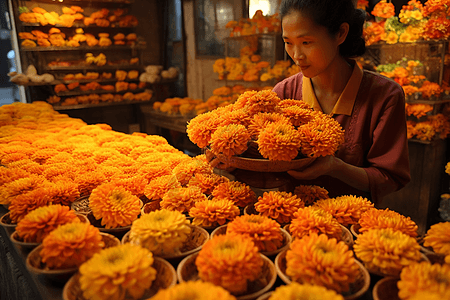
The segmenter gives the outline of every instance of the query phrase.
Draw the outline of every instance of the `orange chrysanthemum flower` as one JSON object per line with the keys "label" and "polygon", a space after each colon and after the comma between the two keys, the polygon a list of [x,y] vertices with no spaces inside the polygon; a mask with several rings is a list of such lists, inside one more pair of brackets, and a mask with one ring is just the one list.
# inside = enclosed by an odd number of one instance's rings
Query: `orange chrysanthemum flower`
{"label": "orange chrysanthemum flower", "polygon": [[149,250],[156,255],[168,255],[179,254],[184,241],[186,241],[191,231],[189,220],[181,213],[177,211],[163,210],[154,211],[147,214],[143,215],[138,219],[133,222],[130,232],[130,242],[141,246]]}
{"label": "orange chrysanthemum flower", "polygon": [[80,195],[78,184],[69,179],[62,176],[58,176],[53,178],[53,183],[49,192],[52,198],[52,203],[55,204],[69,205],[81,196]]}
{"label": "orange chrysanthemum flower", "polygon": [[294,217],[294,213],[300,208],[304,207],[304,202],[296,196],[291,193],[283,192],[271,191],[269,192],[265,192],[262,197],[259,197],[255,205],[255,208],[261,215],[269,217],[281,223],[289,223],[292,219]]}
{"label": "orange chrysanthemum flower", "polygon": [[410,217],[406,217],[394,211],[387,209],[383,210],[374,208],[371,208],[362,214],[358,224],[362,227],[358,231],[363,232],[373,229],[391,228],[395,230],[395,231],[399,231],[412,237],[417,237],[417,231],[418,227],[415,222],[410,219]]}
{"label": "orange chrysanthemum flower", "polygon": [[164,175],[151,180],[144,190],[144,194],[148,199],[153,200],[161,200],[165,193],[171,189],[181,188],[181,185],[177,179],[175,175]]}
{"label": "orange chrysanthemum flower", "polygon": [[193,158],[189,160],[184,160],[181,162],[173,169],[172,174],[176,176],[178,181],[184,186],[188,184],[189,180],[197,173],[212,174],[212,167],[208,164],[198,159]]}
{"label": "orange chrysanthemum flower", "polygon": [[189,212],[196,202],[199,202],[207,199],[205,195],[201,192],[200,188],[196,187],[179,187],[181,188],[176,188],[168,190],[168,191],[163,197],[161,203],[160,201],[161,208],[172,210],[176,210],[180,212]]}
{"label": "orange chrysanthemum flower", "polygon": [[248,147],[247,144],[250,139],[250,135],[244,125],[231,124],[224,126],[218,127],[216,131],[211,135],[211,143],[210,147],[212,152],[217,155],[222,154],[228,157],[241,154],[246,151]]}
{"label": "orange chrysanthemum flower", "polygon": [[90,258],[96,253],[100,251],[104,246],[100,232],[97,228],[88,223],[69,223],[62,225],[52,231],[44,238],[42,243],[43,247],[40,253],[43,262],[51,269],[70,268],[79,266]]}
{"label": "orange chrysanthemum flower", "polygon": [[48,189],[44,187],[41,187],[17,196],[12,200],[9,206],[10,216],[12,223],[17,223],[27,215],[28,213],[37,208],[51,204],[52,200],[51,196],[49,193]]}
{"label": "orange chrysanthemum flower", "polygon": [[212,192],[219,184],[229,182],[229,179],[223,176],[213,173],[212,174],[196,173],[190,180],[188,184],[188,186],[194,186],[200,188],[203,194],[210,195]]}
{"label": "orange chrysanthemum flower", "polygon": [[74,180],[76,176],[77,172],[76,168],[74,166],[67,163],[54,163],[56,164],[46,165],[45,164],[45,168],[42,174],[47,180],[53,181],[53,178],[61,176],[63,176],[72,180]]}
{"label": "orange chrysanthemum flower", "polygon": [[42,165],[43,164],[45,164],[47,160],[54,156],[56,156],[58,153],[59,152],[55,149],[43,149],[35,151],[35,152],[31,157],[30,159],[35,162]]}
{"label": "orange chrysanthemum flower", "polygon": [[89,171],[77,174],[74,180],[74,182],[78,184],[79,192],[80,192],[80,196],[86,196],[90,194],[97,187],[103,183],[107,181],[106,176],[102,173],[98,171]]}
{"label": "orange chrysanthemum flower", "polygon": [[246,127],[250,124],[251,118],[247,109],[248,108],[243,108],[239,109],[232,109],[234,110],[224,112],[220,114],[221,123],[218,127],[224,126],[232,124],[238,125],[242,125]]}
{"label": "orange chrysanthemum flower", "polygon": [[76,215],[68,206],[62,206],[58,204],[56,205],[51,205],[37,208],[26,215],[17,225],[16,230],[19,237],[23,239],[24,242],[35,242],[40,243],[48,234],[59,226],[68,223],[75,223],[80,222],[79,218]]}
{"label": "orange chrysanthemum flower", "polygon": [[132,177],[124,178],[120,178],[111,180],[111,183],[115,184],[116,186],[120,186],[122,187],[133,195],[139,198],[140,198],[144,195],[144,191],[149,181],[142,177],[138,176],[130,176]]}
{"label": "orange chrysanthemum flower", "polygon": [[228,199],[233,201],[236,205],[240,207],[244,207],[248,205],[256,202],[256,195],[254,191],[247,185],[238,181],[227,181],[217,185],[212,192],[212,196],[217,199]]}
{"label": "orange chrysanthemum flower", "polygon": [[301,238],[306,235],[313,233],[320,234],[324,234],[331,238],[335,238],[339,241],[342,231],[341,227],[338,221],[328,212],[324,210],[317,207],[306,207],[298,209],[298,211],[294,213],[294,217],[291,222],[289,226],[289,230],[293,237],[297,238]]}
{"label": "orange chrysanthemum flower", "polygon": [[172,173],[172,169],[169,163],[167,162],[150,162],[141,165],[138,170],[137,173],[138,176],[144,178],[149,182],[154,179],[163,176],[169,175]]}
{"label": "orange chrysanthemum flower", "polygon": [[300,284],[296,282],[291,282],[290,284],[286,285],[279,286],[270,296],[267,300],[284,300],[307,299],[335,300],[344,300],[344,297],[333,290],[328,289],[322,286],[317,285],[305,284]]}
{"label": "orange chrysanthemum flower", "polygon": [[349,290],[349,285],[355,281],[359,273],[359,267],[354,258],[353,253],[344,242],[337,242],[335,238],[330,239],[324,234],[318,235],[314,233],[301,239],[295,239],[286,254],[286,274],[291,277],[293,281],[300,283],[305,283],[323,286],[341,293]]}
{"label": "orange chrysanthemum flower", "polygon": [[[399,289],[398,295],[400,299],[413,299],[413,296],[419,293],[432,293],[440,296],[435,299],[450,299],[450,265],[446,264],[441,265],[439,264],[431,264],[428,262],[423,262],[419,263],[414,263],[403,268],[400,275],[400,279],[397,284]],[[426,299],[432,300],[428,297],[423,298],[416,298],[419,299]]]}
{"label": "orange chrysanthemum flower", "polygon": [[385,229],[373,229],[365,232],[359,235],[355,242],[354,249],[355,254],[360,260],[364,262],[367,268],[371,271],[397,276],[399,274],[403,267],[415,262],[419,261],[421,256],[420,251],[420,246],[415,238],[410,237],[410,236],[399,231],[395,231],[389,227]]}
{"label": "orange chrysanthemum flower", "polygon": [[257,92],[251,91],[245,92],[241,94],[233,106],[238,109],[243,108],[247,108],[250,115],[256,114],[260,112],[270,112],[268,113],[274,112],[277,105],[281,100],[276,93],[270,90],[264,90]]}
{"label": "orange chrysanthemum flower", "polygon": [[189,121],[187,125],[186,130],[188,136],[191,141],[199,147],[203,148],[209,145],[212,133],[217,129],[221,122],[219,116],[216,111],[211,111],[197,116]]}
{"label": "orange chrysanthemum flower", "polygon": [[280,224],[274,220],[264,216],[258,215],[243,215],[237,217],[227,225],[226,235],[234,235],[238,234],[250,237],[258,248],[262,252],[274,251],[280,248],[283,243],[283,236],[280,229]]}
{"label": "orange chrysanthemum flower", "polygon": [[450,222],[443,222],[432,225],[427,232],[424,238],[424,247],[432,247],[433,251],[439,254],[445,255],[445,259],[446,263],[450,264]]}
{"label": "orange chrysanthemum flower", "polygon": [[95,218],[97,219],[101,219],[101,225],[103,225],[107,228],[113,228],[130,225],[138,216],[140,214],[141,202],[138,197],[134,196],[123,188],[112,183],[103,183],[93,190],[89,198],[89,205]]}
{"label": "orange chrysanthemum flower", "polygon": [[301,151],[305,156],[312,157],[317,157],[321,156],[334,155],[338,148],[344,141],[344,132],[340,124],[333,118],[320,112],[314,112],[314,119],[308,123],[299,127],[298,131],[300,135],[301,147]]}
{"label": "orange chrysanthemum flower", "polygon": [[263,260],[258,251],[258,249],[250,238],[244,236],[236,235],[231,236],[227,235],[218,235],[205,243],[198,255],[195,262],[199,273],[199,277],[203,280],[222,287],[234,294],[239,294],[246,291],[248,282],[256,279],[260,274],[263,264]]}
{"label": "orange chrysanthemum flower", "polygon": [[133,149],[133,147],[128,143],[127,142],[111,141],[112,142],[107,142],[102,145],[102,148],[118,150],[121,154],[128,155]]}
{"label": "orange chrysanthemum flower", "polygon": [[18,168],[17,168],[4,167],[0,168],[0,190],[3,185],[12,182],[18,179],[29,177],[32,174],[22,169]]}
{"label": "orange chrysanthemum flower", "polygon": [[229,221],[233,220],[240,212],[238,207],[231,200],[225,199],[218,199],[214,198],[211,200],[204,200],[195,202],[194,206],[189,210],[189,215],[194,218],[191,224],[201,226],[215,226],[222,225]]}
{"label": "orange chrysanthemum flower", "polygon": [[11,203],[16,197],[27,193],[45,185],[47,187],[50,183],[42,176],[32,174],[30,176],[23,178],[18,178],[18,179],[5,184],[1,187],[0,196],[0,204],[4,204],[7,205]]}
{"label": "orange chrysanthemum flower", "polygon": [[299,106],[295,106],[285,107],[281,109],[282,114],[288,118],[289,118],[291,124],[297,127],[306,124],[314,119],[313,111],[312,110],[303,108]]}
{"label": "orange chrysanthemum flower", "polygon": [[312,108],[309,104],[302,100],[287,99],[283,99],[278,103],[278,107],[282,108],[293,107],[291,106],[296,106],[300,108],[305,109],[312,110]]}
{"label": "orange chrysanthemum flower", "polygon": [[188,281],[177,284],[166,289],[160,289],[156,295],[152,297],[152,300],[165,300],[169,299],[174,300],[185,300],[188,296],[188,299],[216,300],[236,300],[236,297],[232,296],[228,291],[221,287],[213,284],[209,282],[204,282],[200,280],[195,281]]}
{"label": "orange chrysanthemum flower", "polygon": [[259,151],[264,158],[268,158],[270,160],[277,160],[288,161],[293,159],[297,156],[301,144],[300,139],[300,135],[293,125],[279,121],[268,125],[262,130],[260,132],[257,142]]}
{"label": "orange chrysanthemum flower", "polygon": [[345,196],[341,196],[334,198],[324,199],[316,201],[314,205],[327,211],[333,215],[333,217],[337,219],[339,223],[345,226],[354,224],[358,223],[362,213],[375,206],[367,199],[362,197],[358,197],[353,195],[347,195]]}
{"label": "orange chrysanthemum flower", "polygon": [[275,122],[280,121],[284,123],[288,123],[289,119],[281,114],[279,113],[259,113],[255,115],[254,115],[250,122],[249,127],[248,125],[248,130],[252,138],[256,140],[258,138],[260,131],[267,127],[267,125],[268,125]]}
{"label": "orange chrysanthemum flower", "polygon": [[157,272],[152,266],[154,261],[152,253],[148,250],[139,246],[128,243],[121,245],[104,249],[97,253],[89,260],[80,266],[79,271],[81,275],[79,279],[80,287],[83,292],[83,296],[87,299],[117,299],[122,300],[126,298],[138,299],[142,297],[146,290],[150,288],[156,277]]}
{"label": "orange chrysanthemum flower", "polygon": [[301,185],[294,188],[294,194],[305,202],[305,205],[310,205],[312,204],[316,201],[322,199],[327,199],[329,198],[327,190],[321,187],[313,185]]}
{"label": "orange chrysanthemum flower", "polygon": [[45,167],[35,162],[28,159],[24,159],[26,160],[22,160],[15,162],[13,162],[8,165],[9,168],[14,169],[21,169],[28,172],[32,174],[40,175],[44,173]]}

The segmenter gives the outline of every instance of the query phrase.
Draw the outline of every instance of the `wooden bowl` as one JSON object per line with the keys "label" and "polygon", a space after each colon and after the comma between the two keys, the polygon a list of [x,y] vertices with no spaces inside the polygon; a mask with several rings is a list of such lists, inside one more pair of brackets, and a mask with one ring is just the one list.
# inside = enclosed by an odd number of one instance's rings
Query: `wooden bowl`
{"label": "wooden bowl", "polygon": [[274,292],[268,292],[258,297],[256,300],[268,300],[272,294]]}
{"label": "wooden bowl", "polygon": [[[141,299],[145,299],[153,297],[160,289],[165,289],[170,287],[176,284],[177,280],[176,272],[173,266],[165,260],[161,258],[154,257],[153,267],[156,269],[157,273],[156,277],[152,284],[150,288],[145,291]],[[78,271],[77,273],[70,278],[68,282],[64,285],[63,292],[63,300],[85,300],[79,283],[79,279],[81,275]],[[126,295],[125,299],[134,299],[127,295]]]}
{"label": "wooden bowl", "polygon": [[[264,255],[260,254],[264,261],[261,274],[260,274],[259,278],[254,281],[248,282],[248,291],[244,294],[239,295],[235,295],[237,300],[251,300],[256,299],[263,294],[269,291],[275,283],[277,276],[276,272],[275,267],[272,261]],[[177,272],[179,283],[184,282],[192,280],[200,280],[198,273],[197,267],[195,263],[198,253],[195,253],[188,256],[182,260],[179,264],[177,268]]]}
{"label": "wooden bowl", "polygon": [[[42,258],[40,252],[44,246],[41,244],[36,247],[27,255],[26,262],[26,266],[28,270],[32,272],[46,277],[51,280],[59,282],[64,282],[78,270],[78,267],[74,267],[63,269],[51,269],[47,267],[45,263],[42,262]],[[115,237],[109,234],[101,233],[102,239],[105,244],[104,248],[107,248],[120,245],[120,241]]]}
{"label": "wooden bowl", "polygon": [[[219,161],[223,163],[232,168],[260,172],[285,172],[289,170],[296,169],[300,169],[306,167],[312,163],[317,158],[306,158],[296,159],[288,161],[272,161],[267,159],[249,158],[237,156],[228,157],[222,154],[216,155],[212,154],[210,155],[216,156]],[[212,151],[205,149],[205,154]]]}
{"label": "wooden bowl", "polygon": [[254,204],[250,204],[246,206],[245,206],[244,210],[244,214],[247,215],[258,215],[259,213],[260,212],[256,211]]}
{"label": "wooden bowl", "polygon": [[[375,267],[371,268],[367,266],[367,265],[363,263],[370,274],[375,275],[381,277],[389,277],[400,278],[400,274],[401,272],[400,270],[397,274],[382,272],[379,268]],[[427,256],[425,254],[421,253],[421,257],[419,261],[420,262],[426,261],[429,262],[429,260]]]}
{"label": "wooden bowl", "polygon": [[161,200],[157,200],[155,201],[151,201],[144,204],[141,210],[141,215],[147,214],[153,211],[159,210],[160,208],[160,204]]}
{"label": "wooden bowl", "polygon": [[0,225],[4,227],[6,231],[10,234],[14,231],[16,226],[17,226],[17,223],[12,223],[10,216],[10,214],[9,212],[5,214],[0,218]]}
{"label": "wooden bowl", "polygon": [[[160,255],[154,254],[155,256],[163,258],[167,260],[172,263],[181,261],[185,257],[194,253],[200,251],[204,244],[209,240],[210,236],[208,232],[204,228],[197,226],[193,225],[189,225],[192,229],[190,234],[187,239],[183,244],[180,249],[180,254]],[[129,238],[130,232],[127,232],[122,239],[122,244],[129,243]]]}
{"label": "wooden bowl", "polygon": [[[283,241],[282,245],[279,249],[272,251],[260,251],[260,253],[268,257],[274,257],[280,252],[288,249],[290,245],[291,241],[291,236],[285,229],[281,228],[280,229],[283,237]],[[222,225],[214,230],[211,234],[211,240],[214,236],[218,235],[222,235],[226,234],[227,226],[228,225]]]}
{"label": "wooden bowl", "polygon": [[[355,259],[355,261],[359,267],[359,273],[354,283],[350,284],[350,290],[342,294],[346,300],[352,300],[357,299],[363,295],[369,289],[370,283],[370,275],[366,268],[359,261]],[[291,278],[286,274],[286,267],[287,269],[286,260],[286,256],[287,250],[279,253],[275,259],[275,266],[278,275],[286,285],[292,282]]]}
{"label": "wooden bowl", "polygon": [[372,295],[374,300],[400,300],[399,296],[398,295],[399,290],[397,284],[397,283],[399,279],[394,277],[387,277],[380,279],[374,286],[374,287],[372,291]]}

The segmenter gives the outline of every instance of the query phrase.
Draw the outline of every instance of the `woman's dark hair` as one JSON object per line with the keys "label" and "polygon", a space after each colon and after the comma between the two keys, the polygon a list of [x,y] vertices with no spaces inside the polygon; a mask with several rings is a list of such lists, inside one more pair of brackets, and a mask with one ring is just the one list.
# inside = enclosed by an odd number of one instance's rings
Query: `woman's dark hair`
{"label": "woman's dark hair", "polygon": [[333,36],[338,33],[341,24],[345,22],[349,24],[349,31],[345,41],[339,47],[340,54],[344,57],[354,57],[363,55],[365,52],[365,41],[362,36],[363,30],[363,26],[366,16],[364,11],[355,8],[352,0],[283,0],[281,4],[280,13],[281,20],[287,15],[294,11],[298,11],[312,18],[316,24],[326,27],[329,33]]}

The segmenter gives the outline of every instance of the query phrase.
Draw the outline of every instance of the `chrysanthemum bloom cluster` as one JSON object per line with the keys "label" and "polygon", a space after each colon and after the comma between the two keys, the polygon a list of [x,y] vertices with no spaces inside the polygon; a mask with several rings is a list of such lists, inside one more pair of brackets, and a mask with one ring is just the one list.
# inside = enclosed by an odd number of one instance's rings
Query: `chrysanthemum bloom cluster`
{"label": "chrysanthemum bloom cluster", "polygon": [[246,151],[248,147],[247,144],[250,139],[250,135],[244,125],[234,124],[229,124],[229,125],[218,127],[216,131],[211,135],[211,151],[216,155],[225,155],[226,157],[230,157],[241,154]]}
{"label": "chrysanthemum bloom cluster", "polygon": [[213,190],[220,184],[225,183],[229,181],[228,178],[218,175],[214,173],[211,174],[197,173],[190,180],[188,184],[188,186],[194,186],[200,188],[202,192],[206,195],[208,195],[212,194]]}
{"label": "chrysanthemum bloom cluster", "polygon": [[316,200],[324,199],[328,199],[329,198],[327,190],[321,187],[313,185],[301,185],[294,188],[294,194],[302,200],[305,204],[305,205],[309,205],[313,204]]}
{"label": "chrysanthemum bloom cluster", "polygon": [[234,235],[219,235],[206,242],[200,251],[196,259],[195,263],[199,272],[199,276],[203,281],[211,282],[216,285],[221,286],[233,294],[241,294],[246,291],[248,282],[257,279],[261,272],[263,264],[263,257],[259,254],[258,249],[250,238],[244,236]]}
{"label": "chrysanthemum bloom cluster", "polygon": [[280,121],[284,123],[289,123],[289,118],[286,117],[279,113],[259,113],[255,115],[254,115],[250,122],[249,127],[248,125],[248,130],[251,135],[252,139],[256,140],[258,138],[260,131],[267,127],[267,125],[268,125],[275,122]]}
{"label": "chrysanthemum bloom cluster", "polygon": [[362,213],[369,209],[374,207],[373,203],[367,199],[362,197],[358,197],[353,195],[348,195],[344,196],[341,196],[334,198],[325,199],[316,201],[314,205],[330,213],[337,219],[339,223],[345,226],[354,224],[358,223]]}
{"label": "chrysanthemum bloom cluster", "polygon": [[226,222],[234,219],[238,216],[240,212],[238,207],[234,204],[232,200],[224,199],[218,199],[214,198],[211,200],[207,200],[207,199],[195,202],[194,206],[189,210],[189,215],[194,218],[191,224],[201,226],[216,226],[225,224]]}
{"label": "chrysanthemum bloom cluster", "polygon": [[144,190],[144,195],[150,200],[161,200],[165,193],[171,189],[177,188],[181,188],[181,183],[177,180],[175,175],[164,175],[151,180]]}
{"label": "chrysanthemum bloom cluster", "polygon": [[140,213],[141,205],[139,198],[133,195],[122,187],[116,185],[112,183],[104,183],[93,190],[89,198],[89,205],[95,218],[97,219],[101,219],[101,224],[105,226],[105,228],[116,228],[130,225],[137,218]]}
{"label": "chrysanthemum bloom cluster", "polygon": [[188,299],[195,300],[236,300],[236,297],[232,296],[227,290],[219,286],[213,284],[209,282],[204,282],[200,280],[192,281],[182,282],[176,285],[170,287],[166,289],[160,289],[156,295],[151,298],[153,300],[184,300]]}
{"label": "chrysanthemum bloom cluster", "polygon": [[359,267],[356,262],[352,252],[344,242],[337,242],[335,238],[330,239],[324,234],[318,235],[314,233],[301,239],[295,239],[286,254],[286,274],[291,277],[293,281],[297,282],[323,286],[339,293],[346,292],[350,289],[349,285],[355,281],[359,273]]}
{"label": "chrysanthemum bloom cluster", "polygon": [[81,273],[79,280],[83,295],[87,299],[117,299],[122,300],[128,297],[135,299],[139,299],[152,284],[156,277],[156,271],[152,266],[154,260],[152,254],[149,250],[129,243],[105,249],[96,254],[89,260],[80,266],[79,271]]}
{"label": "chrysanthemum bloom cluster", "polygon": [[192,160],[188,160],[182,161],[173,169],[172,174],[176,176],[178,181],[184,186],[188,184],[189,180],[196,174],[199,173],[211,174],[212,170],[211,166],[205,162],[199,159],[193,158]]}
{"label": "chrysanthemum bloom cluster", "polygon": [[196,202],[207,200],[207,197],[201,192],[200,188],[196,187],[179,187],[181,188],[176,188],[168,190],[168,192],[164,195],[160,204],[162,208],[172,210],[176,210],[180,212],[189,212]]}
{"label": "chrysanthemum bloom cluster", "polygon": [[360,234],[356,240],[354,246],[355,255],[362,261],[370,271],[396,276],[399,274],[403,267],[420,260],[421,256],[420,251],[420,246],[415,238],[413,238],[408,235],[390,228],[384,229],[373,229]]}
{"label": "chrysanthemum bloom cluster", "polygon": [[376,4],[372,12],[371,12],[374,16],[387,19],[388,18],[393,17],[395,14],[395,8],[393,4],[391,3],[387,3],[387,1],[386,0],[382,0]]}
{"label": "chrysanthemum bloom cluster", "polygon": [[[400,279],[397,284],[399,289],[398,296],[402,299],[413,299],[413,296],[422,292],[436,294],[440,297],[436,299],[450,299],[450,265],[446,264],[441,265],[436,263],[432,265],[428,262],[423,262],[419,263],[415,263],[405,267],[400,274]],[[427,297],[422,299],[431,299]]]}
{"label": "chrysanthemum bloom cluster", "polygon": [[261,214],[261,215],[269,217],[283,224],[291,221],[294,216],[294,213],[300,208],[304,207],[304,202],[296,196],[291,193],[285,192],[271,191],[269,192],[265,192],[263,196],[259,197],[255,205],[255,210]]}
{"label": "chrysanthemum bloom cluster", "polygon": [[16,196],[12,201],[8,208],[10,212],[10,216],[12,223],[18,223],[22,219],[30,212],[39,207],[47,206],[47,205],[51,204],[52,200],[51,196],[48,194],[48,190],[44,187],[40,187],[28,192],[21,195]]}
{"label": "chrysanthemum bloom cluster", "polygon": [[13,199],[18,196],[26,193],[43,186],[45,184],[49,184],[45,177],[33,174],[23,178],[19,178],[3,185],[0,190],[0,204],[9,205]]}
{"label": "chrysanthemum bloom cluster", "polygon": [[333,290],[328,289],[322,286],[317,285],[305,284],[300,284],[296,282],[292,282],[287,285],[283,285],[275,289],[267,300],[286,300],[309,299],[336,300],[344,300],[344,297]]}
{"label": "chrysanthemum bloom cluster", "polygon": [[445,255],[445,259],[446,263],[450,264],[450,222],[443,222],[436,224],[432,225],[425,235],[424,240],[424,246],[432,248],[434,252]]}
{"label": "chrysanthemum bloom cluster", "polygon": [[216,186],[212,192],[212,196],[217,199],[228,199],[233,201],[236,205],[240,207],[244,207],[255,202],[256,202],[256,194],[247,184],[236,181],[227,181],[220,184]]}
{"label": "chrysanthemum bloom cluster", "polygon": [[261,112],[274,112],[277,105],[281,100],[274,91],[267,90],[262,91],[258,92],[253,91],[249,91],[245,92],[241,95],[239,97],[234,105],[235,108],[242,108],[246,107],[251,115]]}
{"label": "chrysanthemum bloom cluster", "polygon": [[406,217],[394,211],[387,209],[383,210],[374,208],[372,208],[363,213],[359,221],[360,228],[359,231],[364,232],[373,229],[391,228],[395,230],[406,234],[412,237],[417,237],[417,231],[418,227],[415,222],[410,219],[410,217]]}
{"label": "chrysanthemum bloom cluster", "polygon": [[283,244],[283,236],[281,232],[279,223],[272,219],[259,215],[243,215],[237,217],[227,225],[227,229],[226,234],[231,235],[238,234],[247,236],[251,238],[260,251],[266,252],[278,250]]}
{"label": "chrysanthemum bloom cluster", "polygon": [[53,230],[59,226],[68,223],[78,223],[80,220],[73,211],[67,206],[63,206],[59,205],[51,205],[37,208],[29,213],[17,224],[16,231],[19,237],[25,242],[35,242],[39,243]]}
{"label": "chrysanthemum bloom cluster", "polygon": [[300,135],[293,125],[279,121],[270,124],[261,130],[257,141],[259,150],[262,156],[271,160],[289,161],[293,159],[298,155],[298,151],[301,145]]}
{"label": "chrysanthemum bloom cluster", "polygon": [[183,243],[188,237],[191,231],[189,220],[181,213],[177,211],[171,211],[164,209],[155,211],[143,215],[138,219],[133,222],[130,232],[129,238],[131,243],[139,245],[151,251],[156,255],[169,255],[179,253]]}
{"label": "chrysanthemum bloom cluster", "polygon": [[320,234],[324,234],[331,238],[335,238],[339,240],[342,233],[342,228],[338,221],[328,212],[324,210],[317,207],[307,207],[298,209],[298,211],[294,213],[294,217],[291,222],[289,226],[289,230],[293,238],[301,238],[306,235],[313,233]]}
{"label": "chrysanthemum bloom cluster", "polygon": [[58,269],[75,267],[79,266],[98,252],[105,246],[101,235],[99,229],[88,223],[69,223],[60,226],[51,232],[44,238],[42,243],[43,247],[40,253],[43,262],[51,269]]}

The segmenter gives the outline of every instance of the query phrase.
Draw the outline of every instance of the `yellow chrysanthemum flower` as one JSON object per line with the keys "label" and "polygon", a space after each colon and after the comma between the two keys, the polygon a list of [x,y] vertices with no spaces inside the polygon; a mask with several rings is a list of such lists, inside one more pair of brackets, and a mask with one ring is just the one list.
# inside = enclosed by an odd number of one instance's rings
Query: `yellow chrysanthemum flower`
{"label": "yellow chrysanthemum flower", "polygon": [[80,266],[79,271],[81,275],[79,280],[81,289],[83,290],[83,296],[88,299],[99,300],[123,300],[126,296],[130,296],[134,299],[139,299],[144,294],[145,290],[151,287],[152,283],[156,277],[156,271],[152,266],[154,260],[152,253],[148,250],[139,246],[131,244],[125,244],[108,248],[97,253],[89,260]]}
{"label": "yellow chrysanthemum flower", "polygon": [[222,287],[234,294],[242,293],[246,291],[248,282],[256,279],[260,274],[263,264],[263,260],[258,251],[258,249],[250,238],[243,236],[235,235],[231,236],[227,235],[219,235],[206,242],[200,251],[196,259],[196,265],[199,272],[199,277],[203,280]]}
{"label": "yellow chrysanthemum flower", "polygon": [[256,195],[254,191],[247,185],[238,181],[227,181],[217,185],[212,192],[212,196],[217,199],[228,199],[233,201],[236,205],[240,207],[244,207],[255,202],[256,200]]}
{"label": "yellow chrysanthemum flower", "polygon": [[204,282],[200,280],[195,281],[189,281],[178,284],[168,288],[159,290],[157,294],[150,299],[155,300],[184,300],[188,299],[193,300],[236,300],[236,297],[232,296],[228,291],[221,287],[213,284],[209,282]]}
{"label": "yellow chrysanthemum flower", "polygon": [[140,214],[141,202],[138,197],[134,196],[123,188],[111,183],[103,183],[93,190],[89,198],[89,205],[95,218],[97,219],[101,219],[101,224],[108,228],[113,228],[131,225],[132,222],[137,219],[138,215]]}
{"label": "yellow chrysanthemum flower", "polygon": [[77,223],[81,221],[76,215],[74,211],[67,206],[62,206],[58,204],[56,205],[50,205],[37,208],[29,213],[17,224],[16,231],[19,237],[23,239],[24,242],[33,242],[40,243],[48,234],[59,226],[68,223]]}
{"label": "yellow chrysanthemum flower", "polygon": [[161,203],[160,201],[161,208],[172,210],[176,210],[180,212],[189,212],[196,202],[207,200],[206,195],[204,195],[198,187],[182,187],[178,188],[174,188],[169,190],[163,197]]}
{"label": "yellow chrysanthemum flower", "polygon": [[317,285],[305,284],[300,284],[296,282],[291,282],[290,284],[281,286],[275,289],[267,300],[291,300],[306,299],[314,300],[312,299],[331,300],[344,300],[344,297],[333,290],[328,289],[322,286]]}
{"label": "yellow chrysanthemum flower", "polygon": [[158,211],[154,211],[143,215],[138,219],[133,222],[130,232],[130,242],[141,246],[151,251],[156,255],[169,255],[179,253],[181,247],[183,243],[188,237],[191,231],[189,220],[181,213],[177,211],[171,211],[164,209]]}
{"label": "yellow chrysanthemum flower", "polygon": [[[400,292],[398,294],[401,299],[412,299],[413,296],[420,292],[435,293],[441,297],[437,299],[450,299],[450,265],[446,264],[442,265],[436,264],[431,265],[429,262],[423,262],[419,263],[415,263],[405,267],[401,272],[400,279],[397,284]],[[429,297],[420,299],[431,299]]]}
{"label": "yellow chrysanthemum flower", "polygon": [[215,226],[222,225],[229,221],[233,220],[240,213],[239,209],[232,200],[224,199],[218,199],[214,198],[211,200],[207,200],[207,199],[195,202],[194,206],[189,210],[189,214],[193,219],[192,224],[200,226]]}
{"label": "yellow chrysanthemum flower", "polygon": [[307,207],[298,209],[298,211],[294,213],[294,217],[291,222],[289,226],[289,230],[293,238],[301,238],[306,235],[313,233],[320,234],[324,234],[331,238],[335,238],[339,240],[342,233],[342,229],[338,221],[328,212],[320,208],[316,207]]}
{"label": "yellow chrysanthemum flower", "polygon": [[44,238],[42,243],[43,247],[40,253],[43,262],[51,269],[68,268],[79,266],[94,255],[96,253],[100,251],[104,246],[100,232],[97,228],[88,223],[68,223],[60,226],[51,232]]}
{"label": "yellow chrysanthemum flower", "polygon": [[436,224],[432,225],[425,235],[424,240],[424,247],[432,247],[433,251],[439,254],[445,255],[445,261],[450,264],[450,222],[443,222]]}
{"label": "yellow chrysanthemum flower", "polygon": [[294,217],[294,213],[300,208],[304,207],[304,202],[296,196],[286,192],[271,191],[269,192],[265,192],[262,197],[259,197],[255,205],[255,210],[261,214],[261,215],[269,217],[276,220],[281,223],[289,223],[292,219]]}
{"label": "yellow chrysanthemum flower", "polygon": [[354,258],[353,253],[344,242],[337,242],[335,238],[330,239],[324,234],[318,235],[314,233],[301,239],[295,239],[286,254],[286,274],[291,277],[293,281],[301,283],[306,283],[323,286],[341,293],[349,290],[349,285],[355,281],[359,273],[359,267]]}
{"label": "yellow chrysanthemum flower", "polygon": [[416,237],[418,235],[417,232],[418,227],[415,222],[410,219],[410,217],[406,217],[394,211],[387,209],[383,210],[374,208],[371,208],[362,214],[358,224],[362,227],[358,231],[363,232],[373,229],[391,228],[397,231],[402,232],[412,237]]}
{"label": "yellow chrysanthemum flower", "polygon": [[397,276],[399,274],[403,267],[420,260],[421,256],[420,251],[420,246],[416,240],[408,235],[390,228],[384,229],[375,229],[369,230],[359,235],[355,242],[354,249],[355,255],[365,264],[369,271],[386,274]]}
{"label": "yellow chrysanthemum flower", "polygon": [[196,173],[189,181],[188,186],[194,186],[200,188],[203,194],[210,195],[215,188],[220,184],[222,183],[229,182],[229,179],[223,176],[213,173],[212,174]]}
{"label": "yellow chrysanthemum flower", "polygon": [[144,194],[148,199],[153,200],[160,200],[168,190],[176,188],[181,188],[181,183],[177,180],[175,175],[164,175],[151,180],[144,190]]}

